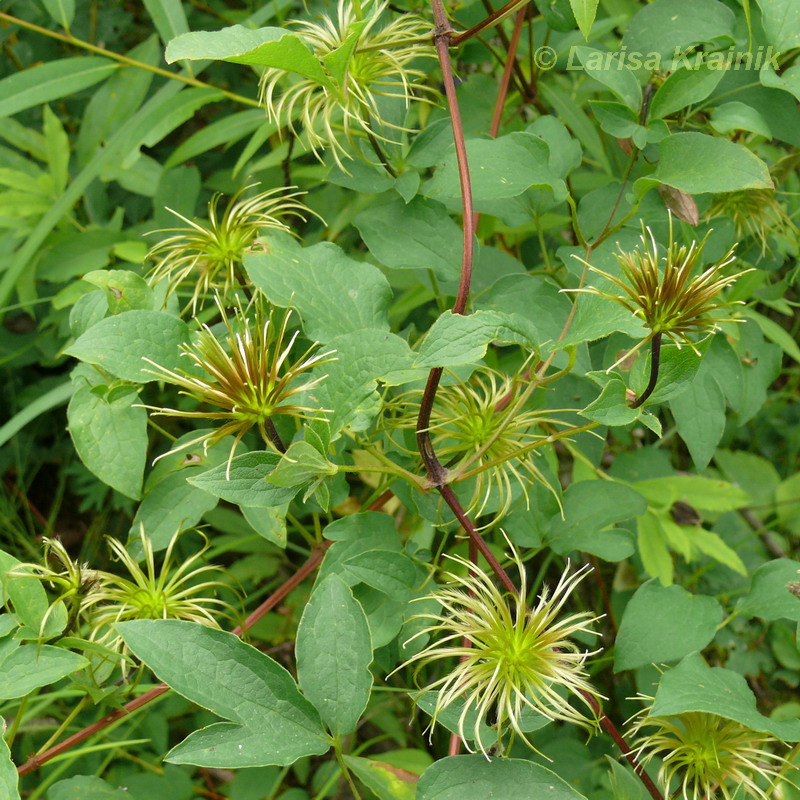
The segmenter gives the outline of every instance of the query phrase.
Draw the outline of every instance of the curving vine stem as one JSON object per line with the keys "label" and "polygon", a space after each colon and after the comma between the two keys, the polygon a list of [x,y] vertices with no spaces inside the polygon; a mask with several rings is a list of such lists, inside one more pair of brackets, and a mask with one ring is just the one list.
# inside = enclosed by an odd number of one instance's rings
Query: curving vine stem
{"label": "curving vine stem", "polygon": [[[454,36],[441,0],[431,0],[435,23],[434,41],[442,71],[446,97],[452,126],[462,198],[463,238],[462,270],[458,293],[452,312],[464,315],[469,294],[472,273],[475,225],[470,176],[464,134],[458,104],[449,47],[468,36]],[[428,431],[431,414],[442,373],[442,368],[434,368],[430,372],[418,415],[416,434],[421,457],[431,485],[436,488],[470,539],[470,559],[474,562],[479,550],[505,588],[513,594],[518,594],[519,590],[494,556],[483,538],[470,519],[447,481],[447,471],[438,459]],[[664,800],[661,792],[640,764],[621,733],[594,698],[587,696],[601,726],[616,744],[654,800]],[[478,26],[482,28],[519,6],[517,3],[509,3]],[[506,73],[511,74],[507,64],[503,83],[507,83]],[[456,751],[451,740],[450,752]],[[514,59],[514,51],[509,53],[509,59]]]}

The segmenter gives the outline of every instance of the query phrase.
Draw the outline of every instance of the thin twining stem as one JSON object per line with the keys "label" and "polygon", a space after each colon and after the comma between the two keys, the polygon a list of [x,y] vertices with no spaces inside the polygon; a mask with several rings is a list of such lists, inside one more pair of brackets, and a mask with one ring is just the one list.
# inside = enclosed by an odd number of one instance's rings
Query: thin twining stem
{"label": "thin twining stem", "polygon": [[106,57],[126,65],[151,72],[196,87],[213,89],[228,98],[238,103],[258,108],[258,101],[238,94],[199,80],[195,78],[166,70],[106,49],[66,34],[59,33],[18,18],[4,12],[0,12],[0,18],[9,22],[71,45]]}
{"label": "thin twining stem", "polygon": [[509,0],[509,2],[477,24],[465,31],[450,36],[450,44],[454,46],[460,44],[477,35],[488,28],[492,27],[501,21],[516,10],[526,5],[530,0]]}
{"label": "thin twining stem", "polygon": [[662,336],[662,332],[658,332],[653,335],[651,342],[651,360],[649,382],[643,393],[633,402],[629,406],[634,409],[639,408],[652,394],[656,386],[658,380],[660,364],[660,356]]}
{"label": "thin twining stem", "polygon": [[[461,274],[457,295],[452,311],[456,314],[464,314],[469,296],[474,256],[475,224],[471,185],[464,133],[457,100],[455,84],[448,46],[452,31],[441,0],[433,0],[433,10],[436,27],[434,37],[437,53],[441,67],[453,132],[462,199],[463,237],[463,248]],[[431,442],[429,429],[432,410],[442,373],[442,368],[431,369],[421,401],[416,430],[417,443],[430,483],[435,486],[442,486],[446,479],[447,471],[437,458]]]}

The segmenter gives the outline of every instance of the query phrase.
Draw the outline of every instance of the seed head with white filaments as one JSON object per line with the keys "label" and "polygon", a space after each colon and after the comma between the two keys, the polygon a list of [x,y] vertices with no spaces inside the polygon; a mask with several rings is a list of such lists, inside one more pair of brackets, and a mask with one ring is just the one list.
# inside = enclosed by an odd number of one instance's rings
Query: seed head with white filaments
{"label": "seed head with white filaments", "polygon": [[258,238],[262,230],[269,229],[292,233],[285,219],[294,217],[303,221],[313,212],[296,199],[305,193],[292,190],[296,187],[281,188],[259,193],[251,197],[242,196],[250,189],[259,185],[252,184],[241,189],[229,199],[223,210],[218,209],[223,196],[218,193],[208,202],[208,222],[195,222],[172,209],[168,209],[189,227],[162,229],[151,233],[169,233],[173,234],[152,247],[146,257],[157,261],[148,278],[151,285],[167,280],[169,294],[185,283],[193,283],[192,297],[189,306],[194,313],[204,297],[215,291],[225,296],[239,286],[240,278],[238,271],[245,254],[263,249]]}
{"label": "seed head with white filaments", "polygon": [[651,705],[634,715],[631,731],[636,738],[633,745],[635,755],[643,767],[655,758],[662,761],[657,778],[666,791],[685,800],[770,800],[772,787],[781,775],[781,768],[792,767],[787,760],[769,750],[780,742],[766,733],[754,731],[735,720],[704,712],[686,712],[667,717],[650,716]]}
{"label": "seed head with white filaments", "polygon": [[301,121],[311,149],[318,158],[320,149],[330,147],[335,163],[346,172],[342,159],[354,157],[341,142],[346,142],[356,151],[356,139],[367,136],[388,141],[386,128],[401,132],[408,129],[387,120],[382,114],[379,101],[381,97],[402,100],[407,108],[412,98],[429,103],[436,92],[424,84],[425,73],[410,64],[418,58],[435,58],[431,22],[413,14],[405,14],[383,24],[389,2],[367,0],[358,7],[350,0],[339,0],[336,19],[324,15],[318,22],[295,20],[289,23],[309,46],[320,63],[319,75],[299,77],[279,68],[266,68],[262,75],[259,90],[261,103],[276,123],[287,124],[293,133],[295,117]]}
{"label": "seed head with white filaments", "polygon": [[730,317],[710,316],[714,311],[740,303],[718,299],[721,292],[750,269],[729,275],[724,274],[725,268],[735,262],[735,245],[719,260],[712,263],[696,276],[691,277],[698,264],[703,264],[703,250],[711,231],[699,242],[693,240],[690,245],[678,243],[673,236],[673,217],[669,216],[669,242],[664,255],[660,255],[657,241],[651,229],[642,223],[641,245],[629,252],[620,249],[615,255],[621,269],[621,277],[610,274],[577,257],[591,271],[600,275],[622,290],[622,295],[589,286],[561,291],[594,294],[614,301],[632,313],[649,331],[649,335],[607,370],[614,368],[658,334],[666,336],[680,346],[685,343],[699,355],[693,336],[717,331],[717,322],[742,321]]}
{"label": "seed head with white filaments", "polygon": [[[310,392],[322,382],[326,375],[306,380],[305,373],[331,360],[335,351],[316,353],[317,343],[312,344],[298,359],[290,363],[289,356],[300,331],[295,331],[288,343],[284,341],[291,312],[288,308],[279,324],[275,324],[272,310],[266,315],[258,295],[247,309],[235,308],[232,322],[219,296],[217,301],[226,335],[222,341],[205,323],[193,343],[181,346],[181,352],[204,374],[197,376],[196,371],[171,370],[145,358],[153,367],[149,372],[165,382],[181,387],[183,394],[220,410],[187,411],[147,406],[157,415],[210,420],[225,420],[221,427],[182,445],[181,450],[202,443],[205,449],[229,436],[235,436],[228,461],[228,475],[236,445],[251,428],[256,428],[267,446],[275,446],[270,430],[274,416],[291,416],[301,420],[325,419],[329,409],[298,403],[297,396]],[[252,317],[248,314],[254,306]]]}
{"label": "seed head with white filaments", "polygon": [[[467,572],[466,576],[448,572],[451,583],[424,599],[434,599],[442,606],[438,612],[418,615],[432,623],[411,639],[430,634],[434,640],[402,666],[416,663],[415,675],[426,666],[444,661],[450,670],[421,691],[439,693],[429,729],[433,729],[440,714],[460,697],[465,701],[458,720],[458,733],[471,753],[470,739],[488,759],[490,746],[505,756],[515,735],[535,750],[520,726],[521,715],[527,709],[550,719],[573,723],[591,731],[596,728],[595,703],[602,696],[589,684],[584,666],[586,659],[600,651],[583,651],[570,639],[576,634],[599,635],[589,627],[601,618],[588,611],[557,618],[574,590],[591,569],[587,566],[571,573],[569,563],[554,589],[544,587],[534,608],[528,608],[525,599],[525,567],[512,546],[512,555],[520,574],[522,591],[517,596],[502,592],[482,569],[457,556],[447,556]],[[481,727],[493,723],[497,737],[494,743],[483,741]],[[583,712],[570,704],[563,694],[577,698],[586,708]],[[474,727],[467,729],[467,716],[476,713]],[[510,730],[510,741],[504,741],[504,735]]]}
{"label": "seed head with white filaments", "polygon": [[[439,387],[428,429],[436,454],[452,475],[475,478],[471,494],[466,499],[465,511],[474,518],[490,512],[491,519],[481,527],[495,524],[507,514],[511,507],[517,486],[527,503],[530,487],[537,483],[556,493],[536,462],[538,447],[547,444],[549,433],[542,430],[542,425],[563,426],[567,424],[550,415],[564,409],[540,410],[520,407],[520,392],[525,383],[519,375],[510,376],[482,366],[467,381]],[[413,390],[395,397],[387,405],[384,424],[395,445],[406,450],[392,435],[396,430],[415,430],[423,390]]]}

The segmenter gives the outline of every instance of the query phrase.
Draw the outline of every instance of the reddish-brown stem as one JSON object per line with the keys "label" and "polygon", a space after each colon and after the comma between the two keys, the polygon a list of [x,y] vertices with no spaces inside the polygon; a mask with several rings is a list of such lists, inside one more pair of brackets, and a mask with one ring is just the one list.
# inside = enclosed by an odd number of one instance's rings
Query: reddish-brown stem
{"label": "reddish-brown stem", "polygon": [[[474,255],[474,243],[475,225],[470,177],[464,134],[457,100],[455,82],[448,48],[452,31],[441,0],[433,0],[433,13],[436,27],[434,37],[437,53],[442,70],[445,90],[452,126],[462,198],[463,238],[462,269],[457,296],[452,310],[454,314],[464,314],[469,296]],[[432,409],[442,373],[442,368],[433,368],[430,373],[422,398],[416,428],[417,443],[429,480],[433,486],[443,486],[447,472],[436,456],[430,438],[429,428]]]}
{"label": "reddish-brown stem", "polygon": [[498,135],[502,119],[502,113],[504,108],[512,73],[516,62],[516,54],[523,25],[526,17],[527,7],[523,7],[518,11],[512,37],[508,47],[508,54],[501,81],[489,133],[493,139]]}
{"label": "reddish-brown stem", "polygon": [[496,24],[520,5],[526,5],[518,0],[510,0],[506,4],[469,29],[451,37],[451,43],[455,46],[477,35]]}
{"label": "reddish-brown stem", "polygon": [[663,795],[650,777],[641,766],[625,740],[610,718],[604,713],[596,699],[587,693],[583,693],[583,695],[592,708],[605,732],[611,737],[635,773],[654,800],[664,800]]}
{"label": "reddish-brown stem", "polygon": [[433,0],[433,8],[436,31],[434,38],[443,76],[445,90],[452,126],[462,198],[463,239],[462,269],[457,297],[452,310],[454,314],[464,314],[470,290],[474,252],[474,234],[472,190],[465,141],[458,103],[451,61],[448,47],[452,32],[441,0]]}
{"label": "reddish-brown stem", "polygon": [[603,602],[606,617],[612,629],[615,639],[618,631],[615,615],[612,608],[610,594],[606,582],[602,575],[598,558],[590,553],[589,559],[592,565],[593,571]]}
{"label": "reddish-brown stem", "polygon": [[508,591],[518,595],[518,590],[508,574],[503,568],[469,518],[449,484],[437,488],[442,497],[458,520],[465,532],[477,549],[487,562],[495,574]]}

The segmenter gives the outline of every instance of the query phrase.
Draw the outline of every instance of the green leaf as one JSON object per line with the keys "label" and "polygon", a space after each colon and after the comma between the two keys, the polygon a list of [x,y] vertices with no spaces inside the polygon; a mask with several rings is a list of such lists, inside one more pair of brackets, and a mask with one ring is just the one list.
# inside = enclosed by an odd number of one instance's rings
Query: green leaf
{"label": "green leaf", "polygon": [[490,759],[478,754],[474,755],[451,756],[438,760],[423,773],[417,788],[417,800],[463,800],[467,791],[470,797],[498,800],[542,800],[543,796],[551,800],[573,800],[584,797],[554,772],[530,761],[518,759]]}
{"label": "green leaf", "polygon": [[747,595],[740,598],[736,607],[736,613],[746,617],[759,617],[766,620],[787,619],[800,623],[800,599],[791,593],[788,588],[788,583],[800,581],[800,561],[789,559],[777,559],[761,565],[753,574],[751,588]]}
{"label": "green leaf", "polygon": [[720,43],[726,46],[734,44],[734,30],[736,19],[733,11],[717,0],[656,0],[640,8],[627,25],[623,41],[629,52],[647,55],[652,53],[667,57],[687,50],[694,45],[709,43]]}
{"label": "green leaf", "polygon": [[345,755],[344,760],[348,767],[376,796],[380,800],[415,800],[416,796],[415,786],[416,776],[409,772],[380,761],[372,760],[355,756]]}
{"label": "green leaf", "polygon": [[611,770],[609,777],[614,800],[647,800],[651,796],[638,777],[628,768],[607,754],[605,758]]}
{"label": "green leaf", "polygon": [[18,787],[19,779],[17,770],[12,760],[9,748],[4,737],[6,725],[4,718],[0,722],[0,796],[5,800],[20,800],[19,788]]}
{"label": "green leaf", "polygon": [[296,73],[326,86],[331,86],[320,64],[301,37],[281,28],[270,27],[253,29],[240,25],[234,25],[217,31],[185,33],[170,41],[166,49],[165,58],[168,64],[183,59],[192,60],[213,59],[248,65],[272,67]]}
{"label": "green leaf", "polygon": [[152,310],[154,303],[154,291],[141,276],[129,270],[96,270],[83,275],[83,280],[105,290],[109,312],[114,315],[133,310]]}
{"label": "green leaf", "polygon": [[380,381],[387,386],[394,386],[416,379],[424,379],[427,370],[414,367],[414,356],[407,342],[395,334],[379,329],[364,329],[330,339],[326,346],[336,351],[336,361],[323,365],[328,377],[316,391],[321,406],[334,411],[329,418],[332,433],[337,433],[347,425],[355,432],[367,429],[381,406],[381,399],[376,390],[376,382]]}
{"label": "green leaf", "polygon": [[691,545],[704,554],[718,561],[741,575],[747,576],[748,571],[740,556],[716,533],[699,527],[691,527],[690,532]]}
{"label": "green leaf", "polygon": [[755,697],[744,676],[731,670],[719,667],[708,667],[698,653],[686,656],[677,666],[662,675],[651,712],[651,716],[669,716],[689,712],[705,712],[736,721],[755,731],[768,733],[784,741],[800,741],[800,719],[778,721],[764,716],[757,710]]}
{"label": "green leaf", "polygon": [[280,487],[268,482],[268,478],[281,460],[281,455],[270,451],[254,451],[234,457],[230,464],[223,463],[199,475],[188,479],[189,483],[213,495],[229,502],[248,507],[264,508],[281,505],[292,499],[297,492],[297,487]]}
{"label": "green leaf", "polygon": [[[176,100],[172,102],[155,123],[150,128],[142,138],[141,144],[147,147],[153,147],[181,125],[193,117],[196,110],[207,104],[223,100],[224,96],[216,89],[205,87],[193,87],[184,90]],[[128,161],[120,165],[133,167],[139,155],[134,152]]]}
{"label": "green leaf", "polygon": [[288,503],[277,506],[266,508],[258,508],[240,507],[244,517],[249,524],[258,534],[268,541],[284,550],[287,545],[287,537],[286,516],[288,508]]}
{"label": "green leaf", "polygon": [[[476,202],[515,197],[532,187],[551,189],[557,198],[562,198],[567,194],[564,182],[552,172],[549,162],[549,147],[541,138],[526,132],[515,132],[493,139],[489,138],[471,139],[466,144],[471,176],[473,196]],[[429,198],[460,198],[461,191],[455,152],[452,147],[438,166],[434,175],[425,185],[424,192]]]}
{"label": "green leaf", "polygon": [[629,601],[622,616],[616,641],[614,668],[615,672],[642,667],[648,664],[675,661],[692,652],[701,650],[712,641],[723,616],[723,609],[714,597],[693,595],[678,585],[663,587],[653,580],[643,584]]}
{"label": "green leaf", "polygon": [[588,40],[596,16],[599,0],[570,0],[570,5],[576,21],[585,39]]}
{"label": "green leaf", "polygon": [[145,7],[152,20],[161,39],[165,44],[174,38],[189,31],[188,24],[181,0],[144,0]]}
{"label": "green leaf", "polygon": [[395,269],[411,269],[430,268],[440,280],[457,280],[461,269],[462,234],[461,229],[440,203],[417,196],[407,204],[398,198],[387,204],[369,207],[355,218],[354,222],[371,253],[382,263]]}
{"label": "green leaf", "polygon": [[713,108],[710,120],[711,127],[719,133],[724,134],[742,130],[756,133],[769,139],[773,138],[769,125],[762,115],[753,107],[737,101],[732,101]]}
{"label": "green leaf", "polygon": [[562,500],[563,512],[552,516],[549,527],[549,544],[556,554],[565,555],[576,550],[589,552],[608,560],[618,561],[630,556],[634,549],[628,535],[621,531],[604,530],[615,524],[645,514],[646,503],[640,494],[626,485],[612,481],[588,480],[571,484],[564,493]]}
{"label": "green leaf", "polygon": [[800,8],[794,0],[757,0],[762,13],[761,20],[768,42],[775,48],[777,55],[799,47],[800,47]]}
{"label": "green leaf", "polygon": [[75,0],[43,0],[43,4],[54,22],[60,25],[65,29],[68,30],[73,21],[75,13]]}
{"label": "green leaf", "polygon": [[69,381],[58,385],[44,394],[37,397],[30,403],[7,421],[0,429],[0,447],[6,443],[29,423],[41,415],[68,402],[74,390],[73,383]]}
{"label": "green leaf", "polygon": [[184,321],[164,311],[132,310],[102,320],[83,334],[63,352],[86,362],[96,365],[120,378],[137,383],[144,383],[159,380],[158,376],[150,373],[153,368],[144,358],[148,358],[166,369],[175,370],[185,365],[185,359],[180,358],[179,346],[189,342],[189,329]]}
{"label": "green leaf", "polygon": [[[689,388],[700,368],[703,353],[707,350],[711,340],[710,336],[698,345],[699,355],[692,348],[686,347],[679,348],[673,343],[662,343],[658,379],[654,391],[645,403],[645,407],[657,403],[661,403],[678,396]],[[635,364],[630,379],[632,388],[639,394],[644,391],[650,376],[650,357],[640,356]]]}
{"label": "green leaf", "polygon": [[344,562],[348,574],[356,579],[394,598],[409,599],[417,582],[417,572],[413,562],[403,553],[387,550],[369,550],[357,554]]}
{"label": "green leaf", "polygon": [[275,486],[288,488],[300,486],[318,478],[336,474],[337,468],[322,455],[309,443],[302,441],[292,443],[283,455],[275,468],[267,477],[267,481]]}
{"label": "green leaf", "polygon": [[267,252],[244,255],[244,264],[250,278],[272,303],[282,307],[291,306],[297,310],[303,319],[305,331],[308,337],[326,343],[335,336],[369,328],[387,330],[389,326],[387,314],[391,291],[387,280],[377,268],[369,264],[357,262],[347,257],[338,246],[325,242],[304,249],[288,234],[271,232],[262,236]]}
{"label": "green leaf", "polygon": [[52,177],[54,190],[59,195],[66,186],[69,174],[70,148],[69,139],[60,120],[57,115],[53,113],[49,106],[45,105],[43,109],[43,132],[45,139],[46,155],[50,173]]}
{"label": "green leaf", "polygon": [[686,503],[700,510],[720,513],[744,507],[748,504],[748,496],[742,488],[721,480],[694,475],[677,475],[635,482],[633,486],[650,504],[668,508],[678,502]]}
{"label": "green leaf", "polygon": [[305,608],[297,630],[296,653],[299,683],[305,695],[314,705],[330,731],[337,737],[353,732],[368,702],[373,681],[369,668],[372,658],[370,631],[365,614],[360,604],[355,600],[349,587],[336,575],[330,575],[317,585]]}
{"label": "green leaf", "polygon": [[0,698],[5,700],[24,697],[36,688],[49,685],[88,665],[88,661],[80,655],[54,646],[32,643],[22,645],[7,655],[0,662],[0,673],[3,677],[0,687]]}
{"label": "green leaf", "polygon": [[28,108],[50,102],[65,96],[74,94],[103,80],[118,68],[118,64],[108,59],[94,56],[88,56],[56,60],[18,72],[0,81],[0,119],[16,114]]}
{"label": "green leaf", "polygon": [[726,479],[737,485],[745,491],[749,500],[748,505],[767,507],[773,503],[775,490],[780,482],[780,476],[772,462],[756,454],[744,451],[736,451],[719,449],[715,452],[714,459],[716,465]]}
{"label": "green leaf", "polygon": [[524,316],[485,310],[466,315],[453,314],[450,310],[442,314],[431,327],[420,346],[414,366],[427,368],[463,365],[477,362],[484,356],[490,342],[497,341],[507,344],[519,344],[526,348],[537,349],[537,330]]}
{"label": "green leaf", "polygon": [[671,555],[667,546],[665,533],[658,515],[648,510],[645,514],[639,517],[637,521],[637,543],[640,556],[646,572],[651,576],[659,579],[663,586],[670,586],[673,582],[674,569]]}
{"label": "green leaf", "polygon": [[648,119],[663,119],[688,106],[701,102],[711,94],[725,74],[725,69],[716,69],[713,65],[701,64],[696,67],[688,68],[684,67],[673,72],[659,88],[653,97],[649,108]]}
{"label": "green leaf", "polygon": [[600,51],[586,46],[578,46],[573,49],[587,74],[608,88],[629,108],[634,112],[638,112],[642,103],[642,93],[640,84],[634,73],[625,62],[624,55]]}
{"label": "green leaf", "polygon": [[748,317],[756,322],[765,337],[776,344],[797,363],[800,364],[800,347],[790,333],[783,327],[768,317],[748,307],[742,310],[742,315]]}
{"label": "green leaf", "polygon": [[338,85],[342,86],[346,83],[348,68],[355,48],[364,29],[367,24],[366,20],[351,22],[347,29],[348,33],[344,41],[337,47],[320,58],[327,71]]}
{"label": "green leaf", "polygon": [[725,423],[725,400],[719,384],[709,369],[703,369],[702,365],[694,380],[684,392],[670,400],[670,409],[674,415],[678,432],[688,448],[697,470],[705,469],[711,459],[724,431]]}
{"label": "green leaf", "polygon": [[204,451],[202,446],[182,448],[198,436],[210,432],[206,430],[195,430],[181,437],[173,443],[173,447],[180,449],[176,452],[160,458],[145,482],[144,497],[137,509],[129,534],[132,538],[140,538],[142,528],[150,539],[156,552],[165,548],[177,530],[189,528],[197,524],[205,514],[217,505],[219,497],[190,484],[188,479],[199,476],[211,468],[227,462],[233,440],[231,436]]}
{"label": "green leaf", "polygon": [[[11,601],[15,615],[34,635],[38,636],[44,619],[50,607],[50,602],[40,580],[34,577],[9,576],[7,572],[21,568],[21,562],[4,551],[0,549],[0,595],[4,594]],[[64,608],[61,604],[53,613],[49,614],[42,635],[45,639],[62,632],[67,622],[67,616]]]}
{"label": "green leaf", "polygon": [[614,426],[626,425],[636,420],[641,414],[641,410],[630,407],[627,395],[627,388],[622,380],[613,376],[604,386],[599,396],[590,404],[579,413],[585,417],[605,425]]}
{"label": "green leaf", "polygon": [[567,91],[556,86],[552,83],[545,82],[540,85],[541,94],[546,103],[553,108],[562,122],[569,127],[589,154],[596,159],[602,170],[609,175],[613,173],[599,133],[595,125],[585,112],[580,103]]}
{"label": "green leaf", "polygon": [[164,168],[168,170],[194,158],[216,147],[223,146],[227,149],[245,136],[251,133],[265,124],[264,112],[260,109],[250,109],[230,114],[203,127],[178,145],[164,163]]}
{"label": "green leaf", "polygon": [[[439,712],[435,721],[451,732],[460,735],[460,727],[459,723],[466,701],[463,697],[457,697]],[[474,741],[475,724],[479,724],[479,732],[482,741],[489,742],[496,735],[483,719],[478,723],[478,714],[473,705],[464,716],[463,731],[467,739]],[[436,710],[436,705],[439,693],[435,691],[424,691],[413,696],[416,705],[432,718]]]}
{"label": "green leaf", "polygon": [[773,185],[767,165],[748,148],[724,139],[694,132],[671,134],[660,143],[660,159],[653,175],[636,181],[636,190],[640,195],[656,183],[664,184],[689,194],[723,193],[749,189],[772,189]]}
{"label": "green leaf", "polygon": [[122,394],[115,391],[102,395],[84,381],[80,381],[69,403],[67,414],[69,432],[76,450],[81,460],[88,469],[105,483],[126,496],[136,499],[140,499],[148,445],[147,428],[147,411],[141,407],[132,407],[139,397],[135,388],[130,387]]}
{"label": "green leaf", "polygon": [[93,776],[74,776],[68,779],[56,782],[47,790],[46,800],[123,800],[130,799],[131,793],[122,788],[115,788],[101,778]]}
{"label": "green leaf", "polygon": [[326,753],[330,746],[316,710],[300,693],[290,674],[275,661],[231,634],[190,622],[175,620],[143,620],[120,623],[116,626],[128,646],[164,682],[188,700],[232,722],[216,723],[196,731],[169,752],[164,759],[172,763],[229,769],[273,765],[289,765],[301,757]]}

